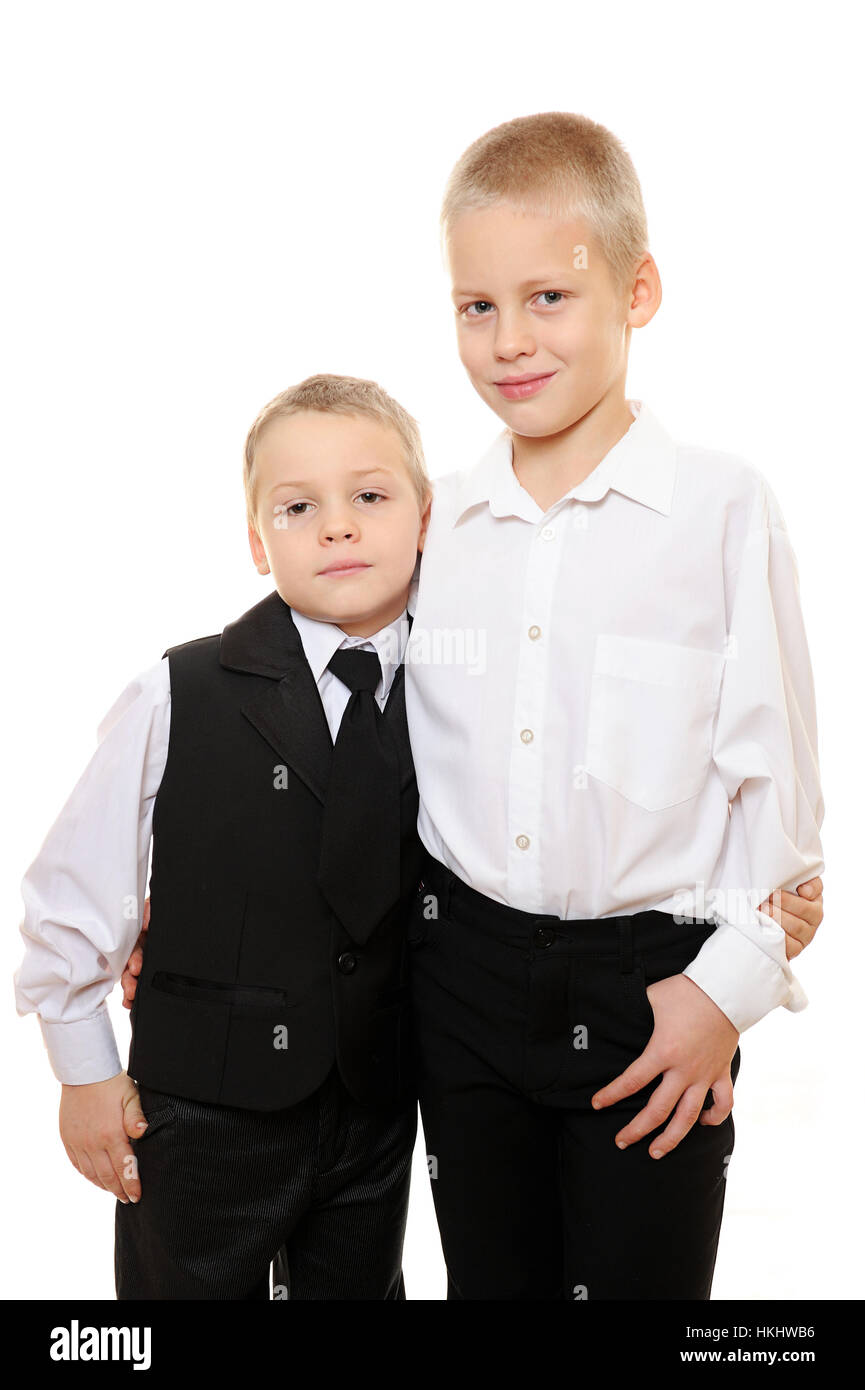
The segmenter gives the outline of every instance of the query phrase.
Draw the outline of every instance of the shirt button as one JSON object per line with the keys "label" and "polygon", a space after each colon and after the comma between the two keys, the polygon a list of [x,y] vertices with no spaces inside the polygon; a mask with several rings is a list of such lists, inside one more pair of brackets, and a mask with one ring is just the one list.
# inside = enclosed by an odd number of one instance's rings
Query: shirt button
{"label": "shirt button", "polygon": [[536,640],[540,637],[541,633],[540,627],[536,625],[532,625],[528,630],[528,635],[531,640]]}
{"label": "shirt button", "polygon": [[357,965],[357,958],[352,952],[343,952],[338,958],[337,963],[339,970],[346,975],[353,973]]}
{"label": "shirt button", "polygon": [[521,740],[525,743],[530,743],[533,739],[534,735],[532,730],[526,728],[521,731],[520,736]]}
{"label": "shirt button", "polygon": [[530,843],[529,837],[523,834],[519,834],[516,838],[515,842],[518,847],[523,850],[528,848]]}
{"label": "shirt button", "polygon": [[555,529],[551,526],[545,526],[540,533],[541,537],[545,540],[549,540],[553,538],[555,534]]}
{"label": "shirt button", "polygon": [[555,939],[555,931],[550,927],[540,923],[536,928],[533,935],[535,943],[539,946],[545,948],[551,946]]}

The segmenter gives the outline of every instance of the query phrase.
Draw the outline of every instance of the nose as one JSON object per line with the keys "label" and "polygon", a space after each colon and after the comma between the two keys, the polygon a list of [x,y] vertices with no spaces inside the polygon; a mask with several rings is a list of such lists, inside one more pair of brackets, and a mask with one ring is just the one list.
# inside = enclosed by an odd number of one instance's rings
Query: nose
{"label": "nose", "polygon": [[502,359],[509,360],[523,355],[532,356],[536,350],[536,343],[525,315],[519,310],[508,312],[500,310],[496,327],[494,346],[495,355]]}
{"label": "nose", "polygon": [[320,527],[320,540],[330,543],[340,540],[350,540],[359,536],[359,526],[356,520],[350,516],[346,516],[341,505],[322,512]]}

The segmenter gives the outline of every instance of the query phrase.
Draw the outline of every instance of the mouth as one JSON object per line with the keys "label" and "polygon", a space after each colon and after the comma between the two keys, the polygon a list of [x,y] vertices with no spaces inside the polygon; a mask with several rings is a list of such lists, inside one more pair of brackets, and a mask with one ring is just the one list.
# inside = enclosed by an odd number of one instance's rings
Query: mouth
{"label": "mouth", "polygon": [[543,389],[556,373],[551,372],[543,374],[532,374],[514,377],[509,377],[493,383],[504,398],[510,400],[516,400],[533,396]]}
{"label": "mouth", "polygon": [[353,561],[344,561],[342,562],[337,562],[323,570],[319,572],[319,576],[334,577],[346,577],[357,574],[371,567],[367,562]]}

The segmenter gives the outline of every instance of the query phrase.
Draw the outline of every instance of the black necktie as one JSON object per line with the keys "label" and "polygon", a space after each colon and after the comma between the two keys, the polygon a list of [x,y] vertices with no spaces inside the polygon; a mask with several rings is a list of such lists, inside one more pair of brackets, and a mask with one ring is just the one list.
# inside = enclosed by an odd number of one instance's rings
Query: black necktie
{"label": "black necktie", "polygon": [[337,649],[327,667],[351,690],[334,745],[331,772],[323,818],[319,884],[337,916],[354,940],[363,944],[400,895],[400,796],[398,756],[390,729],[373,696],[382,674],[378,654],[358,649]]}

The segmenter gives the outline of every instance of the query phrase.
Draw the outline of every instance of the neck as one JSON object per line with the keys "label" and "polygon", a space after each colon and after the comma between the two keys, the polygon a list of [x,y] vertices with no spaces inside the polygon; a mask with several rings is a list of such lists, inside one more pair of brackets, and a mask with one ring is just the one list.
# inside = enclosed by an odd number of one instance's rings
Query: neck
{"label": "neck", "polygon": [[575,486],[584,481],[633,424],[634,418],[624,396],[624,382],[617,392],[606,396],[570,426],[554,435],[535,437],[519,435],[512,431],[514,472],[521,485],[545,511]]}
{"label": "neck", "polygon": [[356,622],[340,623],[336,625],[348,636],[369,637],[399,618],[406,607],[408,596],[406,592],[377,614]]}

